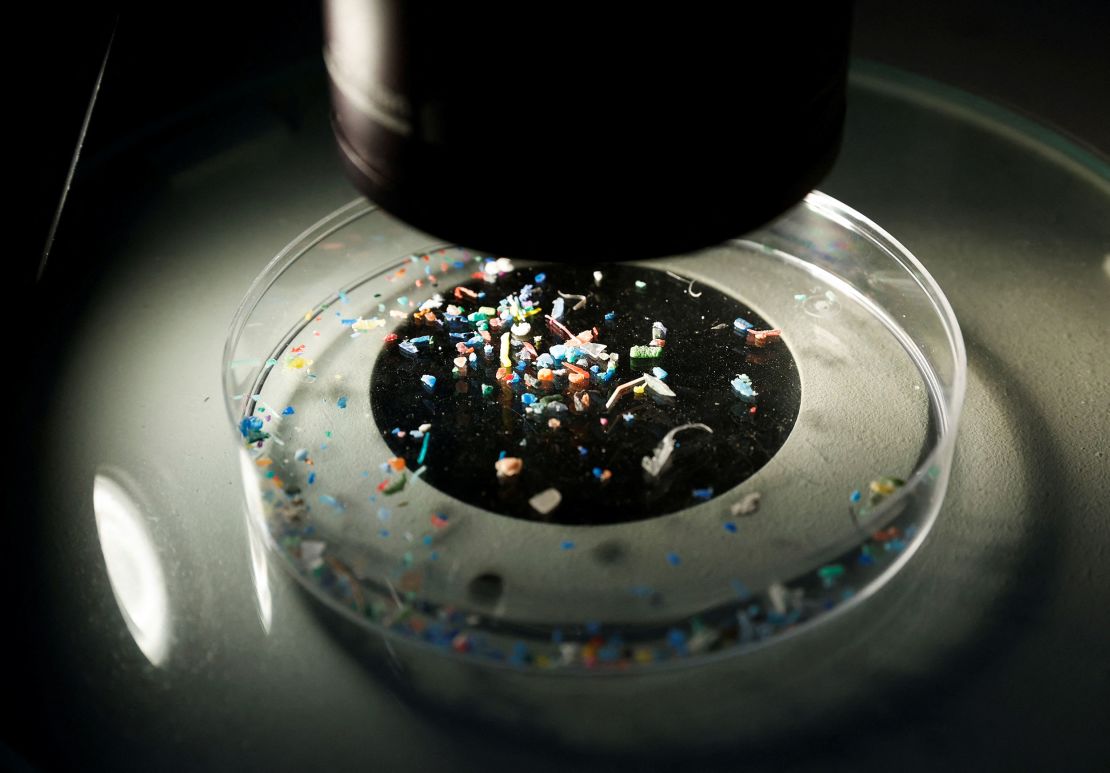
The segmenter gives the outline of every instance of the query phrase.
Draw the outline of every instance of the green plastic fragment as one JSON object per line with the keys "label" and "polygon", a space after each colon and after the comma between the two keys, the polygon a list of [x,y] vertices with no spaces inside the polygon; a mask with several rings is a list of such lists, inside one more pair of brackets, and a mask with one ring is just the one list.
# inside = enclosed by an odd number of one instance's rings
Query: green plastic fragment
{"label": "green plastic fragment", "polygon": [[637,345],[630,348],[630,358],[635,359],[659,359],[662,355],[663,347],[646,345]]}
{"label": "green plastic fragment", "polygon": [[393,478],[390,482],[382,491],[385,495],[391,495],[400,491],[403,490],[407,482],[407,474],[403,471],[400,475]]}

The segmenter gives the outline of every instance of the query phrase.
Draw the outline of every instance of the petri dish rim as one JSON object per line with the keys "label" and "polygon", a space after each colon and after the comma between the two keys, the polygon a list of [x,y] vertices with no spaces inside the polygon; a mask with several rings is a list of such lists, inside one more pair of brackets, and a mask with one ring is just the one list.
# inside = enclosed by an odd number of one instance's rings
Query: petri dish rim
{"label": "petri dish rim", "polygon": [[[912,277],[918,289],[925,294],[944,328],[953,359],[953,381],[947,393],[941,388],[931,367],[922,368],[923,361],[888,314],[883,323],[895,335],[924,377],[934,399],[929,404],[940,409],[936,418],[937,442],[924,456],[904,484],[871,512],[865,529],[880,528],[899,512],[904,501],[929,476],[942,469],[941,498],[946,484],[948,466],[953,450],[965,385],[966,355],[957,321],[942,291],[922,264],[884,229],[840,202],[820,192],[812,192],[802,205],[866,239]],[[530,670],[543,674],[582,675],[654,673],[754,652],[810,630],[860,604],[885,584],[915,553],[935,521],[939,507],[939,498],[904,549],[861,587],[859,592],[828,610],[776,632],[771,636],[717,650],[646,664],[623,664],[619,669],[576,666]],[[251,285],[235,313],[225,347],[224,364],[230,364],[248,318],[270,288],[304,254],[338,230],[360,218],[374,213],[378,207],[358,198],[314,224],[276,255]],[[289,561],[264,523],[251,519],[251,527],[261,531],[269,551],[313,597],[360,626],[447,657],[460,658],[489,667],[521,670],[521,665],[498,660],[478,659],[402,633],[360,615],[304,577]],[[230,429],[235,440],[238,421],[248,414],[255,394],[265,379],[264,367],[256,367],[248,392],[236,396],[231,367],[224,367],[224,381]],[[862,543],[858,540],[844,539],[817,550],[812,562],[816,568]],[[390,269],[399,259],[389,255],[376,263],[359,278],[345,284],[353,288]],[[294,325],[274,348],[276,352],[309,322]],[[338,291],[318,301],[330,305],[339,299]],[[743,244],[743,238],[728,244]]]}

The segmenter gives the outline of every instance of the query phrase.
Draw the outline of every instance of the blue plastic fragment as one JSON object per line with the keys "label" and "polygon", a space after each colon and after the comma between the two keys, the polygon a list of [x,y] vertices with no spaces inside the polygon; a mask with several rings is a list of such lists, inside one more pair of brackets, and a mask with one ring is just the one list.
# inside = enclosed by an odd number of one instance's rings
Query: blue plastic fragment
{"label": "blue plastic fragment", "polygon": [[743,582],[738,579],[732,579],[730,582],[730,587],[736,595],[741,601],[745,601],[751,597],[751,592]]}
{"label": "blue plastic fragment", "polygon": [[528,393],[524,393],[521,397],[521,401],[525,406],[529,406],[537,402],[537,398],[534,394]]}
{"label": "blue plastic fragment", "polygon": [[665,380],[669,376],[668,372],[663,369],[659,367],[653,367],[652,372],[655,377],[661,380]]}
{"label": "blue plastic fragment", "polygon": [[404,340],[399,345],[399,349],[404,353],[411,356],[416,356],[419,352],[417,346],[408,340]]}
{"label": "blue plastic fragment", "polygon": [[608,311],[604,316],[604,320],[611,321],[615,319],[616,315],[614,311]]}
{"label": "blue plastic fragment", "polygon": [[542,284],[546,279],[546,273],[539,273],[535,275],[534,281],[538,284]]}
{"label": "blue plastic fragment", "polygon": [[307,479],[307,483],[310,485],[314,485],[316,478],[316,472],[310,472]]}
{"label": "blue plastic fragment", "polygon": [[677,566],[681,563],[681,559],[679,555],[669,551],[666,555],[666,559],[668,563],[672,566]]}
{"label": "blue plastic fragment", "polygon": [[860,490],[854,490],[850,496],[850,501],[853,503],[859,503],[862,498],[862,494]]}
{"label": "blue plastic fragment", "polygon": [[575,543],[570,540],[564,540],[561,544],[561,548],[564,550],[570,550],[575,547]]}
{"label": "blue plastic fragment", "polygon": [[713,488],[711,487],[694,489],[692,493],[694,497],[700,500],[706,501],[713,497]]}
{"label": "blue plastic fragment", "polygon": [[295,410],[292,406],[288,406],[282,411],[282,415],[286,416],[295,414]]}
{"label": "blue plastic fragment", "polygon": [[724,524],[724,529],[731,533],[737,533],[737,525],[733,522],[729,521]]}
{"label": "blue plastic fragment", "polygon": [[731,382],[731,386],[740,398],[746,402],[753,402],[758,395],[758,393],[754,391],[750,377],[745,374],[739,374]]}
{"label": "blue plastic fragment", "polygon": [[748,330],[753,329],[753,324],[742,318],[738,317],[733,322],[734,332],[746,336]]}
{"label": "blue plastic fragment", "polygon": [[428,374],[421,375],[421,381],[427,390],[434,390],[436,382],[436,377]]}
{"label": "blue plastic fragment", "polygon": [[343,409],[347,408],[348,400],[348,396],[342,396],[338,399],[337,404],[338,408]]}
{"label": "blue plastic fragment", "polygon": [[243,437],[249,437],[253,431],[261,430],[263,423],[262,418],[255,416],[250,416],[241,420],[240,425],[240,431]]}

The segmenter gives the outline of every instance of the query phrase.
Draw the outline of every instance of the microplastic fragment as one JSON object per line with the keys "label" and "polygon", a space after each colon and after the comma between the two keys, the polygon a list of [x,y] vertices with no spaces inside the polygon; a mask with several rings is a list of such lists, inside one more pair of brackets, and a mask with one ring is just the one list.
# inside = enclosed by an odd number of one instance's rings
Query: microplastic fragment
{"label": "microplastic fragment", "polygon": [[546,515],[555,509],[561,503],[562,497],[560,492],[554,488],[549,488],[535,495],[529,499],[530,506],[542,515]]}
{"label": "microplastic fragment", "polygon": [[747,330],[746,342],[760,348],[781,339],[781,329],[773,329],[769,330]]}
{"label": "microplastic fragment", "polygon": [[754,391],[750,377],[745,374],[738,374],[731,382],[732,388],[741,399],[746,402],[752,402],[758,397],[758,393]]}
{"label": "microplastic fragment", "polygon": [[677,397],[676,393],[657,376],[648,374],[644,374],[645,385],[654,392],[659,395],[666,397]]}
{"label": "microplastic fragment", "polygon": [[569,300],[574,299],[578,301],[571,309],[576,311],[585,307],[587,299],[585,295],[571,294],[560,291],[558,293],[560,299],[564,299]]}
{"label": "microplastic fragment", "polygon": [[625,394],[636,386],[644,382],[644,376],[640,377],[624,383],[615,388],[605,405],[605,411],[610,410],[617,401]]}
{"label": "microplastic fragment", "polygon": [[378,327],[384,326],[385,322],[383,319],[375,317],[370,319],[362,319],[360,316],[351,326],[352,330],[363,332],[371,330]]}
{"label": "microplastic fragment", "polygon": [[494,465],[496,473],[499,478],[506,478],[513,477],[519,474],[523,466],[523,460],[517,457],[510,457],[506,456],[497,460]]}
{"label": "microplastic fragment", "polygon": [[630,357],[634,359],[656,359],[661,357],[662,353],[662,346],[640,345],[635,345],[630,348]]}
{"label": "microplastic fragment", "polygon": [[730,506],[730,511],[733,516],[744,516],[754,514],[759,508],[761,501],[761,494],[758,492],[752,492],[747,494],[739,501]]}
{"label": "microplastic fragment", "polygon": [[691,429],[699,429],[713,434],[713,430],[705,424],[697,423],[689,423],[671,429],[663,438],[655,449],[652,455],[643,457],[642,462],[642,468],[652,476],[657,478],[669,461],[676,445],[673,437],[679,432]]}
{"label": "microplastic fragment", "polygon": [[338,399],[337,404],[338,408],[342,409],[346,409],[348,402],[348,396],[342,396]]}

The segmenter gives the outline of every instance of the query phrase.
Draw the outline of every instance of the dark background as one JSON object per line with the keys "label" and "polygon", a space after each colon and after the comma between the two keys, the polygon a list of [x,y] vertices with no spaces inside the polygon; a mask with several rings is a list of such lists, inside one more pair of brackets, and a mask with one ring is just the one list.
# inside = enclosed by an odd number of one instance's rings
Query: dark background
{"label": "dark background", "polygon": [[[42,341],[61,342],[65,319],[78,315],[103,273],[103,267],[82,262],[85,242],[142,216],[144,199],[169,173],[211,157],[243,140],[253,120],[297,122],[300,108],[294,91],[267,90],[262,102],[237,96],[256,93],[259,80],[277,81],[291,73],[324,84],[319,9],[312,3],[219,4],[202,2],[158,11],[111,8],[26,11],[9,26],[21,44],[10,49],[18,58],[8,66],[15,96],[6,112],[14,166],[29,168],[15,216],[15,259],[8,262],[21,297],[62,312],[40,320]],[[1074,0],[1058,2],[887,2],[862,0],[855,5],[854,55],[891,64],[974,92],[1047,124],[1103,155],[1110,149],[1110,46],[1110,3]],[[40,660],[34,586],[23,552],[10,548],[2,565],[14,610],[2,638],[8,679],[2,691],[6,720],[0,733],[0,768],[51,767],[56,740],[41,720],[53,697],[41,689],[51,664]],[[114,42],[69,198],[115,202],[111,210],[90,206],[64,210],[42,282],[35,279],[99,68],[113,33]],[[35,454],[35,402],[43,396],[58,351],[29,354],[24,369],[34,374],[14,426]],[[16,492],[7,509],[9,547],[23,544],[35,507]],[[236,121],[220,120],[229,110],[238,113]]]}

